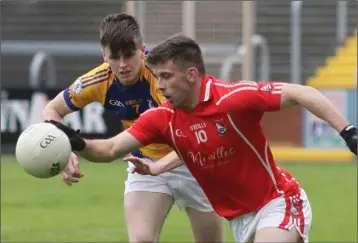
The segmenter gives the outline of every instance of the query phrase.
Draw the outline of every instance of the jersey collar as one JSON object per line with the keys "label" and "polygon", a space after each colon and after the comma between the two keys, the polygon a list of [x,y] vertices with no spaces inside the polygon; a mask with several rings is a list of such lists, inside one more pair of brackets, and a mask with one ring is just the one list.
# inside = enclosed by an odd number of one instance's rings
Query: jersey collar
{"label": "jersey collar", "polygon": [[141,63],[141,72],[139,81],[144,81],[145,79],[145,73],[147,66],[146,68],[146,63],[144,58],[142,58]]}
{"label": "jersey collar", "polygon": [[209,101],[212,97],[212,91],[211,87],[212,87],[213,78],[207,75],[206,74],[203,78],[201,86],[200,94],[199,98],[199,102],[205,102]]}

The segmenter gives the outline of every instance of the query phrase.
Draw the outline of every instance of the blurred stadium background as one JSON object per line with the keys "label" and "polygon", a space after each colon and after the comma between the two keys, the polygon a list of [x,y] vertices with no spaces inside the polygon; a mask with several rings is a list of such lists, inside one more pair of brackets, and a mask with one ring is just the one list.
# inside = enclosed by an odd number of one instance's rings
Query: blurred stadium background
{"label": "blurred stadium background", "polygon": [[[80,0],[66,1],[38,0],[18,1],[2,0],[1,5],[1,210],[1,242],[127,242],[123,211],[123,191],[126,172],[124,162],[101,165],[81,163],[85,176],[80,184],[67,188],[58,178],[39,180],[26,175],[16,163],[13,153],[17,136],[28,125],[41,121],[41,111],[48,100],[71,83],[81,74],[101,63],[98,28],[100,21],[107,13],[126,12],[136,15],[141,25],[145,43],[149,48],[167,36],[181,31],[195,38],[202,46],[209,73],[229,81],[242,80],[277,80],[311,85],[318,88],[337,105],[341,112],[357,126],[357,1],[245,1],[100,1]],[[266,114],[262,123],[279,162],[295,176],[306,190],[313,208],[312,242],[357,242],[357,181],[356,160],[347,150],[338,135],[323,122],[299,108]],[[93,104],[82,112],[65,118],[67,123],[79,128],[91,137],[101,137],[113,135],[121,129],[114,117],[106,113],[98,104]],[[192,242],[190,229],[185,215],[174,206],[163,229],[162,242]],[[226,227],[226,241],[233,242],[228,226]]]}

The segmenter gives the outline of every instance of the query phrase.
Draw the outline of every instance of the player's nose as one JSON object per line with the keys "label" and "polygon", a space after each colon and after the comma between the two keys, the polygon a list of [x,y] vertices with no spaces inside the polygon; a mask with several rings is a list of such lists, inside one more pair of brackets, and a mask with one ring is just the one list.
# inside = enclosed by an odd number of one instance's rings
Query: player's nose
{"label": "player's nose", "polygon": [[163,92],[164,88],[164,85],[160,78],[158,78],[157,86],[157,90],[158,90],[162,92]]}
{"label": "player's nose", "polygon": [[117,66],[122,69],[127,67],[127,64],[123,58],[120,58],[117,62]]}
{"label": "player's nose", "polygon": [[157,89],[158,91],[163,93],[165,90],[163,87],[159,87],[158,85]]}

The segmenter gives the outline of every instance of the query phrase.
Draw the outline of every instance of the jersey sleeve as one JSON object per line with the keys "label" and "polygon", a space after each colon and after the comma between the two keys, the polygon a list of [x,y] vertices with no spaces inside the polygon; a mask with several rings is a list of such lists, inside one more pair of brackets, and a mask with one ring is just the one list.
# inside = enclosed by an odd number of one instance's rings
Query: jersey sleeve
{"label": "jersey sleeve", "polygon": [[111,80],[111,73],[108,65],[104,64],[100,66],[81,76],[72,84],[68,88],[64,90],[64,99],[68,107],[73,110],[78,110],[93,102],[97,102],[104,103],[107,90],[109,83]]}
{"label": "jersey sleeve", "polygon": [[261,112],[272,111],[280,110],[282,86],[284,84],[281,82],[255,82],[243,81],[236,84],[232,85],[231,90],[226,94],[229,99],[230,105],[241,109],[248,110],[253,110]]}
{"label": "jersey sleeve", "polygon": [[127,131],[133,136],[144,146],[154,143],[167,144],[167,141],[164,135],[165,131],[164,130],[166,126],[164,117],[165,115],[165,111],[161,110],[161,106],[157,108],[153,108],[148,110],[140,115],[139,117]]}

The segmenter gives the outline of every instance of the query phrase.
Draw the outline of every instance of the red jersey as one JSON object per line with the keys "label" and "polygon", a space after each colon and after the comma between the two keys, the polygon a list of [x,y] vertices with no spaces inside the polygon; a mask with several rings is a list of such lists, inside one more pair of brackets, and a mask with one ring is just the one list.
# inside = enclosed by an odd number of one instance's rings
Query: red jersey
{"label": "red jersey", "polygon": [[299,185],[289,173],[278,166],[273,158],[271,151],[260,124],[264,112],[278,110],[280,106],[282,83],[266,82],[257,82],[242,81],[232,84],[217,79],[213,77],[206,76],[203,80],[201,90],[199,103],[192,111],[188,112],[172,107],[169,102],[143,113],[128,131],[143,145],[154,143],[166,143],[172,146],[201,186],[215,210],[219,215],[229,219],[251,212],[257,211],[270,201],[283,194],[287,196],[299,193]]}

